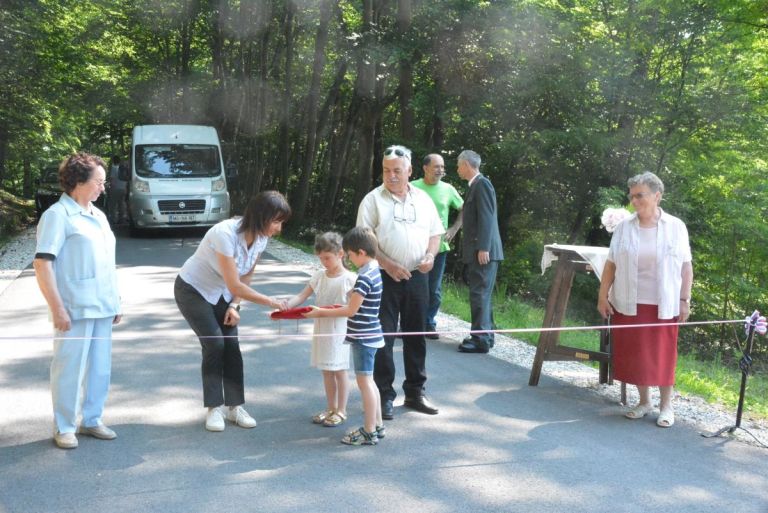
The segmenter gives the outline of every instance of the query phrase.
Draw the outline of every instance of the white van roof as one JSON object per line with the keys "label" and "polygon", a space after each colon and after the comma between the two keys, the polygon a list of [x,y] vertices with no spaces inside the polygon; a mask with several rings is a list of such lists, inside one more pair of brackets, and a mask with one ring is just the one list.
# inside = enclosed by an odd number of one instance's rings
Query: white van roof
{"label": "white van roof", "polygon": [[143,125],[135,126],[133,130],[133,145],[148,144],[202,144],[219,145],[219,140],[215,127],[196,125],[168,125]]}

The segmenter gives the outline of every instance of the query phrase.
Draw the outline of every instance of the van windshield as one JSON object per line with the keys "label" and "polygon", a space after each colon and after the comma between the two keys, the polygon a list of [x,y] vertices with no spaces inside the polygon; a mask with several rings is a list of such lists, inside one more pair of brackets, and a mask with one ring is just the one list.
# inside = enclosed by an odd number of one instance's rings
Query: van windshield
{"label": "van windshield", "polygon": [[136,145],[136,175],[147,178],[215,177],[221,174],[220,163],[218,148],[212,145],[183,145]]}

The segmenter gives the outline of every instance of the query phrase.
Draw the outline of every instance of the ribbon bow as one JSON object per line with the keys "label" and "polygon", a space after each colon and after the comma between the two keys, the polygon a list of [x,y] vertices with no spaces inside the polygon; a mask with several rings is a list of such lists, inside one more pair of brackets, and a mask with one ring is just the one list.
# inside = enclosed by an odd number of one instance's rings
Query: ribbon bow
{"label": "ribbon bow", "polygon": [[765,316],[761,316],[759,311],[755,310],[752,315],[745,318],[745,331],[748,335],[750,326],[755,326],[755,332],[761,335],[765,336],[768,329],[768,324]]}

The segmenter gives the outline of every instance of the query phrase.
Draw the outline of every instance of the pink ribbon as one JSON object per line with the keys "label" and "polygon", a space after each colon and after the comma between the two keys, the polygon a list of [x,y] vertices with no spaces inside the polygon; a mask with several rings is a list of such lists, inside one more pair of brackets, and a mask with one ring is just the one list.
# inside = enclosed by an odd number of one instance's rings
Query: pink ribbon
{"label": "pink ribbon", "polygon": [[748,336],[750,327],[754,325],[755,332],[761,335],[765,336],[768,329],[768,324],[765,316],[761,316],[759,311],[755,310],[752,315],[745,318],[745,331]]}

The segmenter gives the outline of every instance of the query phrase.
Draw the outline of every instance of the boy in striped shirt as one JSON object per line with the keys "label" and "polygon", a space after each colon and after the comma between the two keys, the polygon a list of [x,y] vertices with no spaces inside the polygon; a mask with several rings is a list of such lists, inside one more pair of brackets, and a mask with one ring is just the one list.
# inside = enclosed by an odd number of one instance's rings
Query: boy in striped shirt
{"label": "boy in striped shirt", "polygon": [[376,445],[385,434],[381,412],[381,403],[379,391],[373,379],[374,362],[377,349],[385,345],[379,318],[379,312],[382,290],[382,282],[378,263],[375,259],[378,242],[372,229],[365,227],[355,227],[344,235],[342,246],[348,258],[358,269],[358,276],[347,305],[332,309],[326,309],[313,306],[313,310],[304,316],[309,318],[324,317],[348,317],[346,342],[351,343],[356,380],[362,396],[364,415],[364,426],[345,435],[340,442],[350,445]]}

